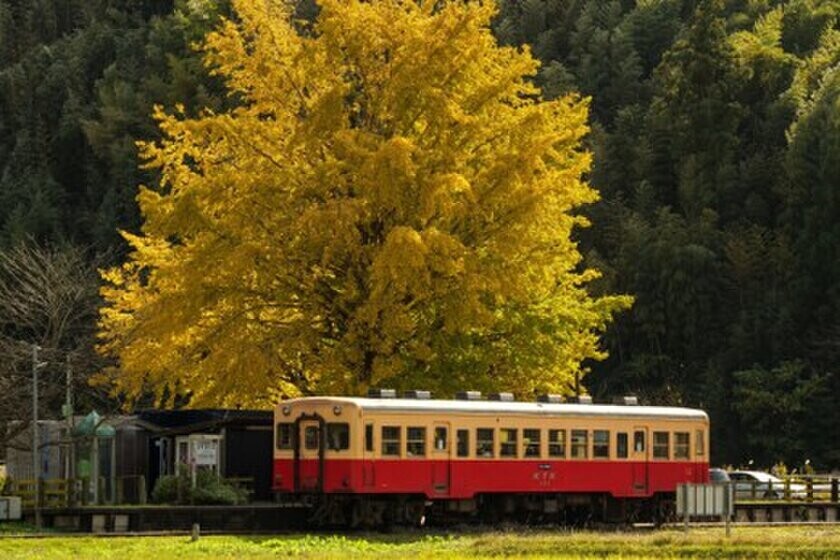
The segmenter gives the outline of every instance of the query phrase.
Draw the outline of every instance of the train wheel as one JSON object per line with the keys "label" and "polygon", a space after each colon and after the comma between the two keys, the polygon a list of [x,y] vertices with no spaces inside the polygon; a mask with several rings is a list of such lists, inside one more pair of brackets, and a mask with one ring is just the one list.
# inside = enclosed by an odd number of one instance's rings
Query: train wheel
{"label": "train wheel", "polygon": [[406,524],[410,526],[421,527],[425,525],[426,518],[425,513],[425,500],[421,499],[407,500],[404,507],[404,517]]}

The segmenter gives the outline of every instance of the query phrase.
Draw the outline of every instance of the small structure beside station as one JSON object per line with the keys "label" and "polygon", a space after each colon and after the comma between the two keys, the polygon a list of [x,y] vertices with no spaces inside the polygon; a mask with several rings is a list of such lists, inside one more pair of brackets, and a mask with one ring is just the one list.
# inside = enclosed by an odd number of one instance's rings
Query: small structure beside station
{"label": "small structure beside station", "polygon": [[132,415],[103,417],[95,411],[69,420],[39,420],[39,473],[33,473],[30,428],[23,430],[3,451],[8,479],[7,492],[22,496],[24,509],[34,507],[35,476],[41,479],[41,507],[50,508],[90,505],[146,504],[159,477],[185,471],[193,475],[201,469],[206,469],[245,488],[253,502],[271,500],[272,411],[214,409],[210,410],[144,410]]}

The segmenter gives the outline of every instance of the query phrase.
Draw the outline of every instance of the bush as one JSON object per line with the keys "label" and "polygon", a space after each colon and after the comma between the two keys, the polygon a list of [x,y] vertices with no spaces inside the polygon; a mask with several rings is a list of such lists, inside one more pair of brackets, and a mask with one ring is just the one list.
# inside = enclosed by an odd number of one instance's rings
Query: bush
{"label": "bush", "polygon": [[[216,505],[232,505],[247,502],[247,493],[242,489],[229,483],[215,473],[205,469],[199,469],[196,475],[195,488],[193,488],[188,469],[179,469],[179,475],[167,475],[159,478],[152,492],[151,498],[154,503]],[[181,490],[179,499],[179,485]]]}

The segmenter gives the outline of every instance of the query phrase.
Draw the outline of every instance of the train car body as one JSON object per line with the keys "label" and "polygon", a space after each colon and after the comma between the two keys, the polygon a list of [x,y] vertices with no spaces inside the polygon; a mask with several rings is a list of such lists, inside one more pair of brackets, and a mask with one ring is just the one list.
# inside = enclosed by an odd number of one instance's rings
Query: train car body
{"label": "train car body", "polygon": [[703,411],[684,408],[588,404],[565,404],[471,400],[434,400],[327,397],[314,397],[282,401],[275,410],[274,492],[288,496],[416,497],[431,503],[463,504],[500,496],[542,496],[559,497],[604,496],[616,500],[640,500],[674,493],[677,483],[708,481],[708,417]]}

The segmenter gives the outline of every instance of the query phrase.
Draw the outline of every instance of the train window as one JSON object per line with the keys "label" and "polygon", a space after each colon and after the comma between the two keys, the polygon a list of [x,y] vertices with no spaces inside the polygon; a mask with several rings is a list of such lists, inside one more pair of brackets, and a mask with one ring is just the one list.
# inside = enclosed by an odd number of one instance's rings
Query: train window
{"label": "train window", "polygon": [[306,426],[304,433],[304,437],[305,447],[308,450],[315,450],[319,448],[319,430],[318,426]]}
{"label": "train window", "polygon": [[476,457],[492,458],[494,455],[494,430],[491,428],[478,428],[476,431]]}
{"label": "train window", "polygon": [[571,430],[571,458],[587,458],[588,454],[588,432],[585,430]]}
{"label": "train window", "polygon": [[634,453],[641,453],[645,452],[646,445],[645,442],[645,431],[634,431]]}
{"label": "train window", "polygon": [[505,457],[517,457],[518,437],[518,429],[510,429],[504,428],[500,430],[500,441],[501,445],[500,450],[500,456]]}
{"label": "train window", "polygon": [[327,423],[327,445],[329,450],[334,451],[349,450],[349,443],[350,439],[349,434],[349,424],[345,423]]}
{"label": "train window", "polygon": [[695,435],[695,454],[698,456],[703,456],[705,453],[705,447],[704,430],[696,430]]}
{"label": "train window", "polygon": [[618,433],[616,442],[617,458],[628,458],[628,433]]}
{"label": "train window", "polygon": [[674,435],[674,459],[689,459],[690,440],[689,432],[676,432]]}
{"label": "train window", "polygon": [[373,439],[374,433],[373,424],[366,424],[365,429],[365,450],[368,452],[373,452],[374,448],[374,444]]}
{"label": "train window", "polygon": [[276,436],[277,440],[276,443],[277,449],[293,449],[293,423],[278,423],[277,426]]}
{"label": "train window", "polygon": [[426,453],[426,427],[408,427],[407,432],[406,445],[407,455],[413,457],[423,457]]}
{"label": "train window", "polygon": [[609,446],[610,432],[607,430],[593,430],[593,458],[609,458],[610,454],[610,444]]}
{"label": "train window", "polygon": [[524,429],[523,434],[524,456],[527,457],[541,457],[541,440],[540,442],[541,431],[538,429]]}
{"label": "train window", "polygon": [[458,457],[469,457],[469,430],[465,429],[458,429],[457,432],[457,453]]}
{"label": "train window", "polygon": [[400,456],[401,440],[401,427],[395,426],[382,426],[381,435],[382,456]]}
{"label": "train window", "polygon": [[669,432],[653,432],[653,458],[668,459],[669,457]]}
{"label": "train window", "polygon": [[560,429],[550,429],[548,432],[548,453],[550,457],[565,457],[566,453],[566,430]]}
{"label": "train window", "polygon": [[435,427],[434,436],[434,449],[437,451],[446,451],[448,443],[448,431],[446,427]]}

